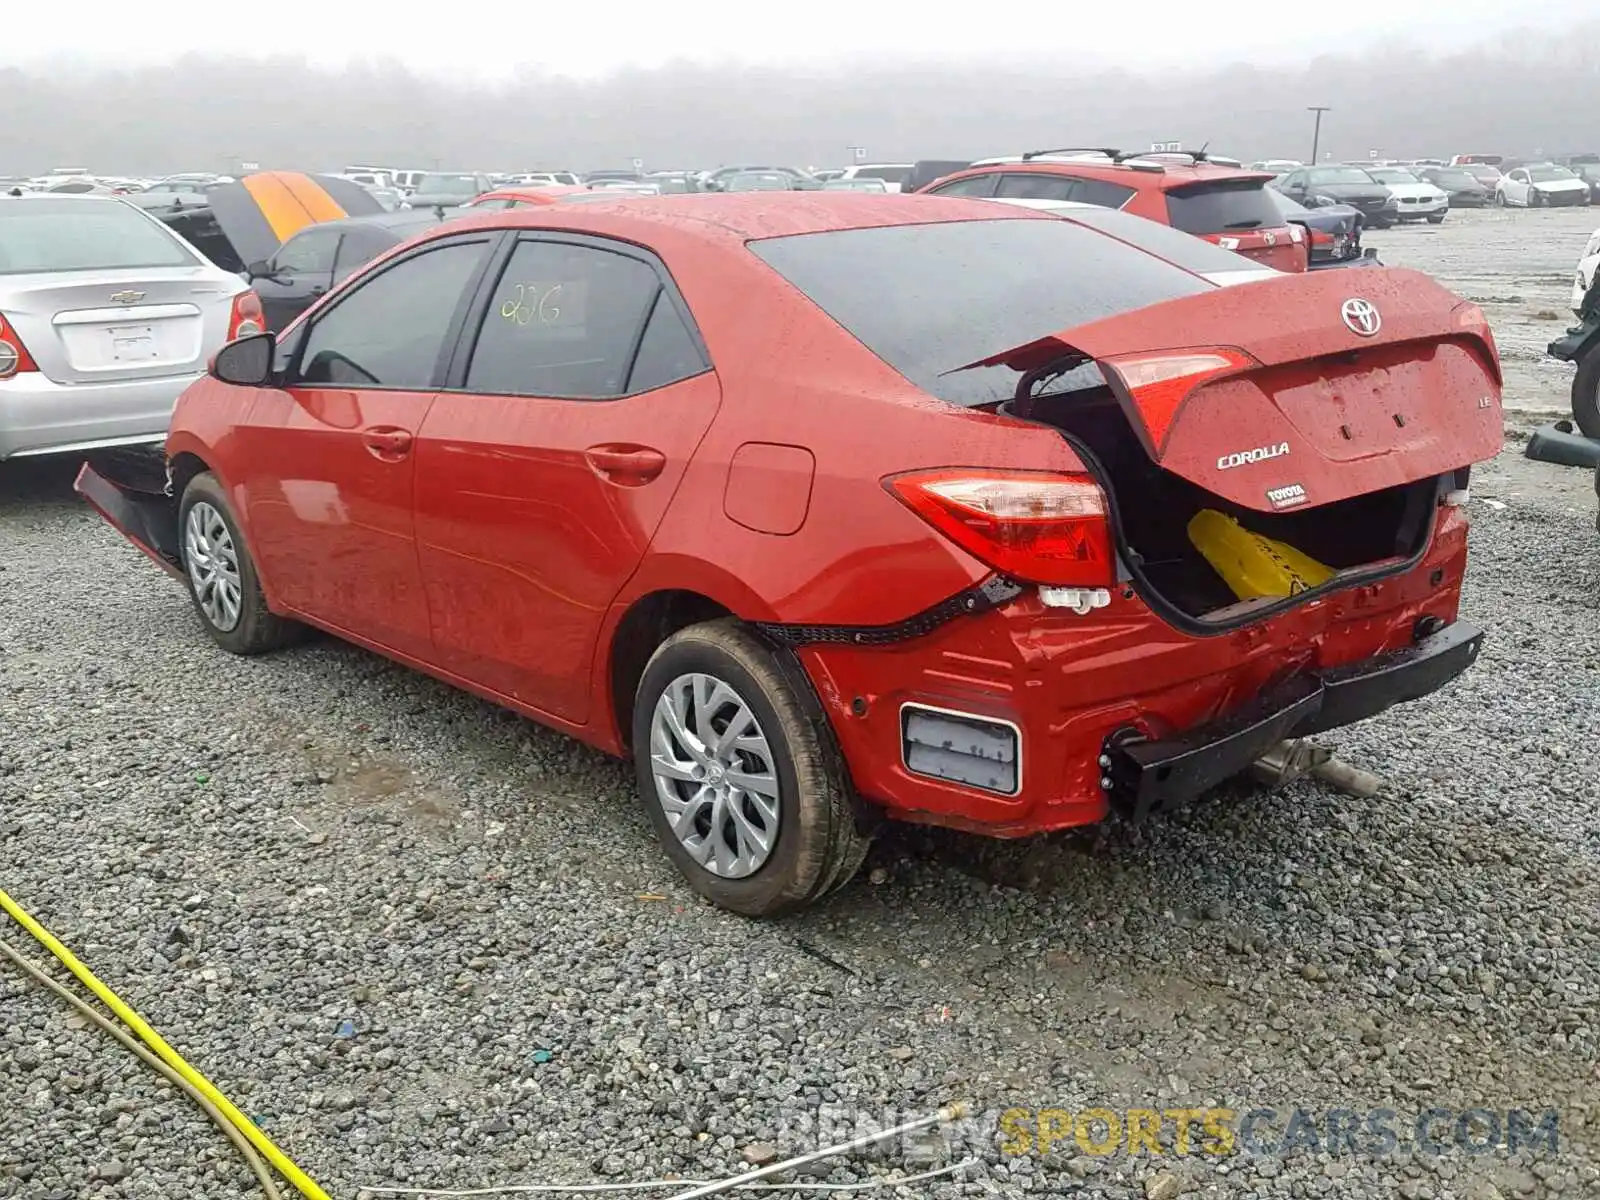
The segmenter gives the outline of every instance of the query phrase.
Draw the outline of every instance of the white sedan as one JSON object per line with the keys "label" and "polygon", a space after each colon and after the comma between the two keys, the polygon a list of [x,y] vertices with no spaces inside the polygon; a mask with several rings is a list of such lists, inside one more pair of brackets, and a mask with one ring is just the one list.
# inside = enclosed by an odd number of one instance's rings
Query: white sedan
{"label": "white sedan", "polygon": [[1496,203],[1501,206],[1534,207],[1561,205],[1588,205],[1590,198],[1590,185],[1567,168],[1555,164],[1543,163],[1513,168],[1496,182]]}
{"label": "white sedan", "polygon": [[1597,273],[1600,273],[1600,229],[1596,229],[1589,239],[1583,251],[1577,269],[1571,299],[1571,307],[1575,313],[1581,313],[1585,297],[1596,280]]}
{"label": "white sedan", "polygon": [[1365,169],[1367,174],[1391,192],[1397,202],[1399,221],[1427,220],[1430,224],[1441,224],[1449,210],[1448,194],[1438,187],[1420,178],[1408,170],[1391,166],[1372,166]]}

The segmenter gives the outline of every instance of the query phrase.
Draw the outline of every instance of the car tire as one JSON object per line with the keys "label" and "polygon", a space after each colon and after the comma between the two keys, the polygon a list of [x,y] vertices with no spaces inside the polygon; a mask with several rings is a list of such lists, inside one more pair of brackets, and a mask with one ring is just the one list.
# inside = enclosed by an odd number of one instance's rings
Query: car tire
{"label": "car tire", "polygon": [[1583,435],[1591,439],[1600,440],[1600,346],[1595,346],[1578,362],[1571,393],[1571,404],[1573,420]]}
{"label": "car tire", "polygon": [[[633,746],[639,790],[663,847],[693,889],[719,906],[750,917],[774,917],[799,909],[848,882],[862,863],[869,844],[842,755],[805,672],[790,652],[769,644],[748,627],[731,618],[694,625],[669,637],[650,658],[637,689],[632,720]],[[736,722],[746,731],[737,745],[718,750],[708,739],[725,734]],[[735,777],[764,780],[772,788],[740,788],[730,782]]]}
{"label": "car tire", "polygon": [[231,653],[248,656],[270,652],[293,643],[303,632],[303,627],[268,610],[256,570],[220,482],[209,471],[195,475],[184,490],[179,507],[179,542],[185,577],[193,606],[209,636],[218,646]]}
{"label": "car tire", "polygon": [[1497,190],[1494,196],[1494,203],[1496,207],[1503,208],[1507,207],[1507,199],[1504,192]]}
{"label": "car tire", "polygon": [[1442,224],[1445,219],[1446,214],[1435,214],[1427,216],[1426,220],[1429,224],[1436,225]]}

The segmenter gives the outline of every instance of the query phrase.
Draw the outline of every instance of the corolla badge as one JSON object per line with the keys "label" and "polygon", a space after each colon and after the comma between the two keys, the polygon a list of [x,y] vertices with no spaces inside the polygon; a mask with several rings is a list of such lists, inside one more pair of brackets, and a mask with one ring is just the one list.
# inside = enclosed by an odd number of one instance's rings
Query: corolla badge
{"label": "corolla badge", "polygon": [[1258,447],[1243,451],[1223,455],[1218,458],[1216,465],[1218,470],[1226,470],[1249,464],[1265,461],[1289,454],[1290,448],[1288,442],[1281,442],[1276,444]]}
{"label": "corolla badge", "polygon": [[1341,310],[1341,316],[1347,327],[1359,336],[1368,337],[1376,335],[1381,327],[1381,317],[1375,305],[1365,299],[1351,298],[1344,301]]}
{"label": "corolla badge", "polygon": [[142,291],[126,290],[110,295],[109,300],[114,303],[129,305],[136,303],[144,298],[146,293]]}

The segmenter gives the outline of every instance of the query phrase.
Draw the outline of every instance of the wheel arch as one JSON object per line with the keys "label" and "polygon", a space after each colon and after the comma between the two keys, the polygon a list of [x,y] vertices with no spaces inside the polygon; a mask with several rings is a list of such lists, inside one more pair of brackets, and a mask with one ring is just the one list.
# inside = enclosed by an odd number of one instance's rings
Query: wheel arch
{"label": "wheel arch", "polygon": [[646,593],[631,602],[617,615],[605,645],[601,674],[605,703],[602,720],[610,725],[609,738],[619,753],[626,754],[631,750],[633,702],[643,672],[655,650],[672,635],[693,625],[738,614],[721,601],[696,590],[665,588]]}

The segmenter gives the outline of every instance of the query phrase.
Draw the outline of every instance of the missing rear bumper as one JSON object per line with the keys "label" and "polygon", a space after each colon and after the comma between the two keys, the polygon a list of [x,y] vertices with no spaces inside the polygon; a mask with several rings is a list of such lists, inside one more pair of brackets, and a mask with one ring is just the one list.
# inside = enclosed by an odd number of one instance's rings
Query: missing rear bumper
{"label": "missing rear bumper", "polygon": [[1133,819],[1176,807],[1246,769],[1284,740],[1339,727],[1377,714],[1394,705],[1427,695],[1463,673],[1477,657],[1483,638],[1482,632],[1462,622],[1421,637],[1411,646],[1343,667],[1297,675],[1260,694],[1251,703],[1225,717],[1169,739],[1153,741],[1126,735],[1112,738],[1105,747],[1107,792],[1113,805]]}
{"label": "missing rear bumper", "polygon": [[176,503],[169,497],[114,481],[87,464],[80,470],[74,489],[115,528],[165,570],[181,579],[183,575],[178,535]]}

